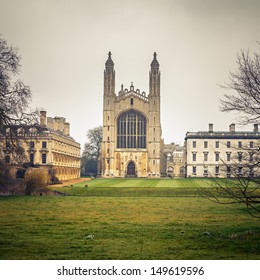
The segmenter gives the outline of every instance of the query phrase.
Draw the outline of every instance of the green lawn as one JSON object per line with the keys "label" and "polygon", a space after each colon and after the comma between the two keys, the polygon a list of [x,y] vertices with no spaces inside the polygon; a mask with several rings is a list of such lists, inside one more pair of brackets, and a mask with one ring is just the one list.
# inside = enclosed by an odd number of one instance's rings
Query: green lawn
{"label": "green lawn", "polygon": [[66,186],[62,188],[58,187],[54,187],[52,188],[64,193],[72,195],[95,196],[127,196],[131,197],[136,196],[154,196],[158,197],[163,196],[163,197],[176,196],[198,196],[197,188],[201,187],[205,187],[210,184],[209,180],[199,179],[173,179],[175,180],[167,179],[96,179],[94,180],[88,181],[76,184],[72,186],[70,185]]}
{"label": "green lawn", "polygon": [[[0,197],[0,259],[7,259],[260,259],[260,223],[238,207],[230,205],[219,205],[198,196],[196,192],[196,186],[207,186],[206,180],[190,179],[166,180],[130,179],[97,179],[70,187],[60,187],[59,190],[77,194],[76,196],[9,197]],[[91,191],[95,191],[93,196],[86,194]],[[94,235],[94,239],[87,238],[88,235]],[[99,192],[104,194],[95,196]]]}

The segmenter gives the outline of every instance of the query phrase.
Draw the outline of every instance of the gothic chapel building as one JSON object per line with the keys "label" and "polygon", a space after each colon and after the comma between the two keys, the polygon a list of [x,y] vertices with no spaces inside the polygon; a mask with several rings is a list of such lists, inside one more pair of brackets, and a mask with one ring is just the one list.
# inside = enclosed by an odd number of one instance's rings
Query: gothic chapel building
{"label": "gothic chapel building", "polygon": [[127,90],[122,85],[118,95],[115,92],[115,75],[114,64],[111,58],[111,52],[109,52],[107,60],[105,64],[104,77],[103,114],[103,138],[101,146],[100,165],[100,175],[103,177],[159,177],[165,173],[165,159],[163,153],[163,142],[161,138],[162,133],[160,119],[160,74],[159,65],[155,52],[151,67],[149,77],[149,96],[137,89],[135,90],[133,84]]}

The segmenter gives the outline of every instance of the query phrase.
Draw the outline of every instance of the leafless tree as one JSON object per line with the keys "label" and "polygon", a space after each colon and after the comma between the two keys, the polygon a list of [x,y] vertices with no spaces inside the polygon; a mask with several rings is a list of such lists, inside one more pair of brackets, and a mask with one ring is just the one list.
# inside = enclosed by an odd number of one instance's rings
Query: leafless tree
{"label": "leafless tree", "polygon": [[243,124],[254,123],[259,122],[260,118],[260,54],[256,52],[251,57],[249,51],[242,51],[237,55],[237,62],[238,68],[236,72],[230,72],[229,82],[222,87],[233,92],[230,94],[225,94],[224,98],[220,100],[221,105],[220,109],[224,112],[233,112],[238,113],[239,117],[239,122]]}
{"label": "leafless tree", "polygon": [[29,112],[29,105],[31,98],[31,91],[29,87],[25,85],[20,79],[15,81],[15,77],[19,74],[21,67],[20,61],[20,57],[17,49],[13,47],[8,45],[6,41],[0,37],[0,127],[3,127],[5,125],[24,124],[36,122],[38,113],[34,112]]}
{"label": "leafless tree", "polygon": [[221,179],[215,178],[210,173],[210,182],[208,187],[199,189],[199,192],[202,196],[220,204],[232,204],[243,205],[248,213],[254,217],[260,218],[260,184],[259,180],[260,170],[260,142],[253,147],[241,147],[240,149],[233,147],[233,153],[234,155],[228,163],[224,159],[220,159],[222,164],[221,163],[222,174],[228,174],[228,179]]}
{"label": "leafless tree", "polygon": [[[205,189],[201,188],[200,193],[204,196],[212,200],[222,204],[241,204],[245,206],[247,211],[253,216],[260,218],[260,157],[260,139],[253,147],[240,147],[239,149],[233,148],[236,156],[233,156],[232,161],[228,163],[222,159],[222,167],[230,178],[221,180],[212,177],[210,187]],[[238,114],[238,122],[245,125],[252,123],[257,124],[260,120],[260,54],[255,52],[252,57],[249,52],[242,50],[237,56],[237,65],[238,67],[236,72],[230,72],[229,82],[221,87],[231,91],[223,97],[220,101],[221,105],[220,110],[223,112],[234,112]],[[254,132],[259,133],[258,130]]]}

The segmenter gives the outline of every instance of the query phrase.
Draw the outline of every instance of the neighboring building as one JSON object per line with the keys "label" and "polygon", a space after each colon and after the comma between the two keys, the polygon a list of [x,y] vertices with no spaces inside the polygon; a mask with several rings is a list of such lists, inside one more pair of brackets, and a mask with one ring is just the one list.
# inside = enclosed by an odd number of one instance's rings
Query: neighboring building
{"label": "neighboring building", "polygon": [[60,181],[79,178],[80,174],[80,144],[75,141],[70,135],[70,124],[66,122],[66,119],[62,117],[48,118],[46,116],[46,111],[40,111],[40,124],[36,125],[4,126],[2,131],[0,131],[0,158],[4,159],[5,163],[9,164],[14,175],[20,169],[23,163],[29,163],[33,166],[37,166],[47,168],[51,167],[55,170],[56,176]]}
{"label": "neighboring building", "polygon": [[191,132],[186,132],[186,167],[187,177],[231,177],[235,175],[243,176],[246,175],[259,176],[259,170],[254,165],[255,161],[259,161],[260,134],[256,123],[253,131],[235,131],[235,124],[231,124],[229,131],[213,131],[213,124],[209,124],[209,131]]}
{"label": "neighboring building", "polygon": [[184,147],[176,144],[174,143],[170,143],[172,144],[165,144],[164,147],[164,152],[166,156],[166,172],[167,176],[172,178],[175,177],[185,177],[185,162],[186,162],[185,158],[186,154],[184,151]]}
{"label": "neighboring building", "polygon": [[115,92],[115,75],[114,64],[111,58],[111,53],[109,52],[107,60],[105,64],[104,79],[103,118],[103,139],[101,147],[100,165],[99,168],[101,177],[156,177],[165,176],[165,157],[163,153],[163,140],[161,139],[162,133],[160,119],[160,74],[159,65],[155,52],[149,75],[150,80],[149,87],[149,94],[147,97],[146,93],[134,88],[133,83],[128,90],[122,85],[117,96]]}

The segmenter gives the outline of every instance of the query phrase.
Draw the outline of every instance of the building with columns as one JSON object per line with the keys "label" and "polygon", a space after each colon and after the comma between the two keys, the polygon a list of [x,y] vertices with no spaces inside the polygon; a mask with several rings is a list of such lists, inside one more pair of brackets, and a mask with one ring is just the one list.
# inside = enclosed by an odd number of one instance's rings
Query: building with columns
{"label": "building with columns", "polygon": [[165,157],[163,153],[164,143],[163,145],[162,134],[160,119],[160,72],[156,52],[154,54],[149,73],[149,94],[134,88],[133,82],[128,90],[122,85],[120,91],[116,95],[115,84],[115,75],[114,64],[111,57],[111,52],[109,52],[107,60],[105,64],[104,77],[103,114],[103,138],[102,140],[99,170],[101,177],[160,177],[165,174],[166,167],[165,164]]}
{"label": "building with columns", "polygon": [[189,132],[186,133],[185,143],[186,157],[186,173],[187,177],[246,177],[250,176],[259,177],[260,173],[258,162],[259,162],[260,134],[258,128],[258,124],[255,124],[252,131],[236,131],[235,124],[231,124],[228,131],[214,131],[213,124],[209,124],[209,128],[208,131]]}
{"label": "building with columns", "polygon": [[22,168],[23,163],[30,163],[31,166],[36,166],[42,168],[53,168],[54,171],[57,178],[62,181],[79,178],[80,176],[80,144],[75,141],[70,135],[70,124],[62,117],[56,117],[52,118],[46,116],[46,111],[40,111],[40,124],[30,125],[20,125],[4,126],[0,133],[0,157],[10,166],[10,170],[14,178],[18,170]]}

